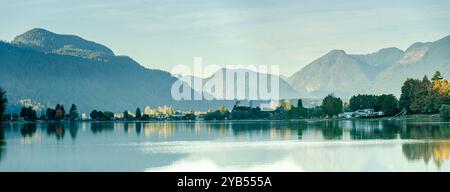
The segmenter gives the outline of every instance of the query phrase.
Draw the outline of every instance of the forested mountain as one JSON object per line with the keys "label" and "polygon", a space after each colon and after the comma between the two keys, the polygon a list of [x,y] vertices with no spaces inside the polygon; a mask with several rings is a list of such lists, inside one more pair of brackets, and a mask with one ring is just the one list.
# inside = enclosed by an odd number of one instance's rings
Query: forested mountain
{"label": "forested mountain", "polygon": [[217,107],[219,102],[185,101],[174,101],[171,96],[171,86],[177,79],[169,73],[164,71],[145,68],[127,56],[116,56],[108,47],[70,35],[60,35],[41,29],[34,29],[18,36],[12,43],[0,42],[0,85],[6,90],[10,106],[22,99],[29,99],[44,106],[54,106],[59,103],[69,106],[73,103],[77,104],[80,111],[88,111],[94,109],[98,109],[115,111],[132,110],[139,106],[157,106],[168,105],[182,109],[199,109],[206,110],[210,107]]}
{"label": "forested mountain", "polygon": [[[80,111],[88,111],[94,109],[117,111],[132,110],[137,107],[169,105],[181,109],[205,110],[218,107],[222,103],[231,108],[235,101],[176,101],[172,99],[171,90],[172,84],[179,79],[167,72],[144,67],[127,56],[117,56],[109,47],[72,35],[61,35],[42,29],[33,29],[16,37],[11,43],[0,42],[0,86],[6,90],[10,106],[15,104],[24,99],[29,99],[43,107],[54,106],[59,103],[69,106],[73,103],[77,104]],[[450,35],[435,42],[421,43],[414,43],[405,51],[395,48],[386,48],[370,54],[360,55],[348,54],[342,50],[333,50],[309,64],[288,78],[288,82],[283,78],[271,74],[268,78],[278,78],[280,87],[280,98],[288,98],[323,97],[331,92],[338,96],[348,98],[356,94],[387,94],[392,93],[399,96],[402,83],[409,77],[414,78],[421,78],[425,75],[431,75],[438,70],[447,78],[450,74]],[[261,75],[252,71],[234,70],[238,72]],[[237,84],[245,84],[248,93],[248,82],[234,82]],[[211,78],[206,78],[201,81],[205,83]]]}

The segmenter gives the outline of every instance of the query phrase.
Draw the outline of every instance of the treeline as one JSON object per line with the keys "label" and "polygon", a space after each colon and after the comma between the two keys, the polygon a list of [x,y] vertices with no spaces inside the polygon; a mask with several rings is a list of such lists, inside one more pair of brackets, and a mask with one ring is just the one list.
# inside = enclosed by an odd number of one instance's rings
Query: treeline
{"label": "treeline", "polygon": [[[1,101],[0,116],[0,120],[12,121],[16,121],[20,119],[18,118],[23,118],[23,120],[30,121],[42,120],[53,121],[69,120],[74,121],[79,119],[79,114],[75,104],[72,104],[72,105],[68,113],[66,114],[65,110],[63,105],[58,104],[53,108],[47,108],[47,110],[39,117],[38,118],[37,112],[34,108],[30,106],[26,107],[26,106],[22,107],[19,114],[9,114],[5,115],[4,112],[5,108],[6,100],[2,100],[4,101]],[[5,96],[4,95],[4,92],[3,91],[1,97]]]}
{"label": "treeline", "polygon": [[400,111],[404,110],[409,114],[432,114],[441,113],[441,117],[447,117],[447,106],[450,105],[450,83],[442,77],[440,72],[436,71],[431,80],[431,82],[426,75],[421,79],[423,80],[409,78],[404,82],[401,88],[401,95],[398,101],[394,95],[359,95],[351,97],[347,111],[354,111],[362,109],[373,109],[376,111],[382,111],[386,116],[390,116],[394,115]]}
{"label": "treeline", "polygon": [[108,111],[93,110],[90,114],[90,119],[94,121],[107,121],[119,119],[128,121],[137,120],[150,120],[150,116],[146,115],[145,113],[143,116],[139,107],[136,110],[136,111],[134,116],[128,111],[127,110],[123,112],[121,117],[115,116],[116,115],[112,112]]}
{"label": "treeline", "polygon": [[91,121],[92,120],[99,121],[106,121],[113,120],[114,118],[114,113],[109,111],[101,111],[93,110],[90,114]]}
{"label": "treeline", "polygon": [[259,107],[241,106],[238,101],[231,111],[231,112],[222,105],[219,109],[214,111],[210,109],[204,117],[205,120],[228,120],[233,119],[233,120],[256,119],[271,119],[275,120],[290,119],[315,118],[326,117],[333,117],[337,115],[343,111],[343,101],[339,98],[331,94],[324,98],[321,105],[316,107],[311,108],[307,108],[303,107],[302,99],[297,99],[297,106],[292,105],[288,99],[280,101],[279,106],[272,110],[268,111],[264,111]]}
{"label": "treeline", "polygon": [[64,120],[70,120],[74,121],[79,119],[79,113],[75,104],[72,104],[70,110],[69,108],[69,113],[68,111],[67,115],[63,105],[58,104],[54,107],[56,108],[47,108],[45,115],[43,119],[46,120],[57,120],[55,121]]}
{"label": "treeline", "polygon": [[438,70],[430,81],[427,76],[424,76],[422,80],[416,79],[407,79],[404,83],[401,89],[401,96],[399,100],[399,107],[402,109],[406,109],[409,113],[413,114],[422,113],[438,113],[441,106],[445,104],[450,105],[450,86],[449,82],[442,77],[440,72]]}
{"label": "treeline", "polygon": [[[278,107],[270,111],[264,111],[259,107],[241,106],[237,103],[230,112],[223,104],[217,111],[209,110],[206,114],[201,116],[206,120],[248,119],[290,119],[336,117],[340,113],[344,111],[355,111],[365,109],[372,109],[375,111],[382,111],[385,116],[392,116],[403,110],[410,114],[427,113],[425,114],[440,113],[441,117],[450,119],[450,83],[442,77],[438,70],[430,81],[426,75],[422,80],[408,78],[403,84],[401,88],[401,95],[398,100],[393,94],[373,95],[357,95],[350,98],[349,103],[344,103],[340,98],[330,94],[323,99],[321,105],[316,107],[308,108],[303,107],[302,99],[298,99],[296,106],[292,105],[289,100],[283,100]],[[113,112],[93,110],[90,114],[91,120],[100,121],[117,120],[117,119],[129,121],[134,120],[157,120],[158,117],[147,114],[143,114],[138,107],[133,115],[128,111],[124,111],[121,116],[116,116]],[[76,105],[72,105],[67,114],[63,105],[58,104],[53,108],[48,108],[45,113],[39,119],[46,120],[78,120],[80,117]],[[20,116],[29,121],[34,121],[38,119],[36,112],[32,107],[23,107],[20,112]],[[0,120],[3,119],[6,103],[7,102],[5,91],[0,88]],[[180,115],[172,114],[172,112],[168,115],[175,119],[184,120],[194,120],[198,117],[193,113],[187,113]],[[19,115],[13,115],[12,119],[17,119]]]}
{"label": "treeline", "polygon": [[361,95],[353,96],[350,98],[347,111],[355,111],[365,109],[374,109],[374,111],[381,111],[387,116],[392,116],[398,113],[399,111],[398,104],[398,100],[394,95],[390,94],[388,95],[384,94],[382,95]]}
{"label": "treeline", "polygon": [[[72,104],[70,109],[68,113],[66,113],[66,112],[63,105],[59,104],[58,104],[53,108],[47,108],[47,109],[44,114],[42,114],[40,118],[38,118],[36,110],[34,110],[31,106],[27,107],[22,107],[22,108],[19,115],[25,120],[28,121],[35,121],[39,119],[42,120],[53,121],[57,121],[66,120],[75,121],[79,119],[79,114],[77,108],[75,104]],[[17,117],[12,117],[13,120],[17,120]]]}
{"label": "treeline", "polygon": [[234,106],[231,112],[222,109],[215,111],[209,112],[206,119],[274,119],[290,119],[313,118],[335,117],[344,111],[354,111],[366,109],[371,109],[383,112],[384,116],[393,116],[403,110],[410,114],[433,114],[440,113],[441,117],[450,119],[450,83],[442,77],[438,70],[434,75],[431,82],[425,75],[422,80],[410,78],[406,80],[401,88],[401,96],[398,100],[393,94],[371,95],[365,95],[361,94],[350,97],[349,103],[344,103],[340,98],[330,94],[323,99],[321,105],[311,108],[304,108],[300,98],[297,102],[297,106],[291,105],[289,100],[282,100],[279,107],[272,111],[263,111],[258,107],[254,108],[245,106]]}
{"label": "treeline", "polygon": [[334,94],[328,94],[322,101],[320,106],[309,108],[305,108],[301,99],[297,99],[297,106],[290,104],[289,100],[282,101],[278,110],[285,110],[285,118],[288,119],[317,118],[333,117],[343,112],[344,105],[342,99],[333,95]]}

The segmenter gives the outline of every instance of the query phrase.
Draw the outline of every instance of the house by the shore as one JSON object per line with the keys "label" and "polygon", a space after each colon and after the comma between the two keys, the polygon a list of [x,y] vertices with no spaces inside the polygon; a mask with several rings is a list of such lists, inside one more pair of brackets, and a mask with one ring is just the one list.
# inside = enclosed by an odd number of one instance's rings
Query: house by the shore
{"label": "house by the shore", "polygon": [[361,109],[363,110],[359,110],[352,112],[346,112],[338,114],[338,117],[341,118],[365,118],[376,117],[380,117],[384,116],[384,113],[381,111],[376,111],[373,109]]}

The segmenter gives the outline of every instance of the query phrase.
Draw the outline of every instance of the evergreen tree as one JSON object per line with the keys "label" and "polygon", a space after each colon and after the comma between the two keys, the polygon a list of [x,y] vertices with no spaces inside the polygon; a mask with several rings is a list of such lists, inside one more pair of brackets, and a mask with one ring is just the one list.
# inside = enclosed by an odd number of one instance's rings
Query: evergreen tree
{"label": "evergreen tree", "polygon": [[69,119],[72,120],[78,120],[79,116],[79,114],[77,108],[75,104],[72,104],[72,105],[69,111]]}
{"label": "evergreen tree", "polygon": [[60,108],[62,112],[62,117],[63,119],[66,115],[66,113],[63,105],[61,105],[61,108]]}
{"label": "evergreen tree", "polygon": [[136,110],[136,114],[135,119],[137,120],[141,120],[142,116],[140,108],[138,107]]}
{"label": "evergreen tree", "polygon": [[61,105],[59,104],[57,104],[55,108],[55,115],[54,120],[57,120],[58,121],[63,119],[65,115],[63,111],[63,109]]}
{"label": "evergreen tree", "polygon": [[432,80],[435,81],[437,80],[438,81],[443,79],[443,77],[442,77],[440,72],[438,71],[437,70],[433,76]]}
{"label": "evergreen tree", "polygon": [[303,104],[302,99],[298,99],[297,104],[297,108],[302,109],[303,108]]}
{"label": "evergreen tree", "polygon": [[19,112],[20,117],[23,117],[25,119],[28,115],[28,111],[26,107],[22,107],[20,113]]}
{"label": "evergreen tree", "polygon": [[431,86],[432,84],[430,80],[428,79],[427,75],[425,75],[422,80],[422,82],[423,86],[427,87],[427,88]]}

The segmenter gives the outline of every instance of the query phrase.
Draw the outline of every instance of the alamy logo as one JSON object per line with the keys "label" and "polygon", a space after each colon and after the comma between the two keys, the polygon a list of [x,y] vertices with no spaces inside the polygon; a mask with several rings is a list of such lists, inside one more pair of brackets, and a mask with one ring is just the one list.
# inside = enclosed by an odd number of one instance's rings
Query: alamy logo
{"label": "alamy logo", "polygon": [[[245,66],[239,65],[227,65],[224,69],[216,65],[204,65],[202,57],[195,57],[194,62],[193,69],[186,65],[178,65],[172,68],[172,74],[179,74],[178,80],[172,85],[171,92],[172,98],[175,100],[226,100],[279,100],[279,65],[260,65],[256,66],[250,65]],[[218,71],[211,76],[204,79],[206,72]]]}

